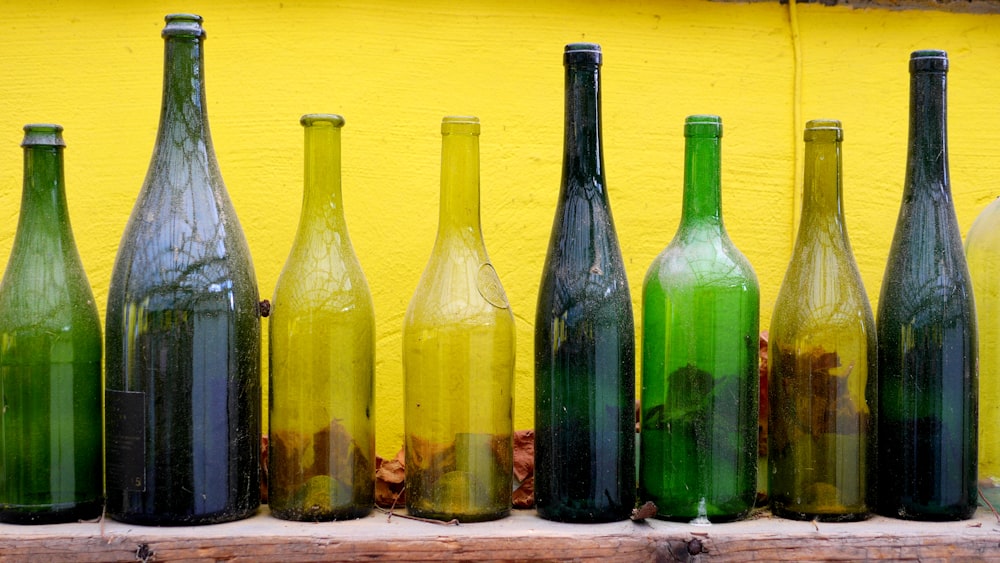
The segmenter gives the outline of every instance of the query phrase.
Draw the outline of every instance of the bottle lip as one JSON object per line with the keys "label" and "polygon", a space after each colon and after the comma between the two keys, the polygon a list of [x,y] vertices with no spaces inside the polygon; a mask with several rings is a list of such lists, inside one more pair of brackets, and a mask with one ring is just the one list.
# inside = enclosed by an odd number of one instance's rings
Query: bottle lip
{"label": "bottle lip", "polygon": [[22,147],[35,146],[48,146],[65,147],[66,144],[62,137],[63,126],[50,123],[33,123],[24,126],[25,136],[21,144]]}
{"label": "bottle lip", "polygon": [[336,128],[344,127],[345,123],[345,118],[338,114],[333,114],[314,113],[301,116],[300,121],[300,125],[307,127],[319,124],[329,124]]}
{"label": "bottle lip", "polygon": [[685,137],[712,137],[721,138],[723,134],[722,120],[720,116],[708,114],[699,114],[687,116],[685,120],[684,133]]}
{"label": "bottle lip", "polygon": [[839,142],[843,140],[843,129],[840,121],[835,119],[814,119],[807,122],[805,128],[803,136],[804,141],[835,141]]}
{"label": "bottle lip", "polygon": [[910,72],[947,72],[949,64],[947,52],[942,50],[926,49],[928,50],[919,50],[911,52],[910,63]]}
{"label": "bottle lip", "polygon": [[480,121],[478,117],[474,116],[453,115],[442,117],[441,128],[442,135],[457,134],[464,134],[476,136],[480,135]]}
{"label": "bottle lip", "polygon": [[600,45],[595,43],[578,42],[565,45],[564,58],[564,65],[589,64],[602,65],[602,51]]}
{"label": "bottle lip", "polygon": [[165,16],[166,25],[163,30],[161,35],[165,38],[170,37],[190,37],[204,39],[206,35],[205,31],[201,25],[203,19],[200,15],[188,13],[174,13]]}

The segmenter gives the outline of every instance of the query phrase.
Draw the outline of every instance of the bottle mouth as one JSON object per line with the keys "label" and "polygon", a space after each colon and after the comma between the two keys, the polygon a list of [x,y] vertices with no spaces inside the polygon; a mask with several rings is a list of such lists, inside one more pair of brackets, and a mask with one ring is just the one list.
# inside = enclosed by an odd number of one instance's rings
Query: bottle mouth
{"label": "bottle mouth", "polygon": [[948,72],[948,57],[946,52],[942,50],[918,50],[911,53],[910,62],[910,72]]}
{"label": "bottle mouth", "polygon": [[833,119],[815,119],[807,122],[804,133],[804,141],[835,141],[839,142],[843,140],[843,129],[840,121]]}
{"label": "bottle mouth", "polygon": [[177,13],[175,14],[169,14],[165,16],[166,25],[161,33],[162,37],[188,37],[205,39],[206,34],[201,25],[203,18],[199,15],[187,13]]}
{"label": "bottle mouth", "polygon": [[66,145],[61,135],[63,129],[62,125],[46,123],[37,123],[24,125],[25,136],[20,147],[37,146],[50,146],[65,147]]}
{"label": "bottle mouth", "polygon": [[305,127],[317,125],[328,125],[337,128],[343,127],[345,124],[345,118],[338,114],[326,114],[316,113],[314,114],[305,114],[300,119],[300,124]]}
{"label": "bottle mouth", "polygon": [[476,136],[480,135],[480,121],[478,117],[472,116],[446,116],[442,119],[441,126],[441,135],[461,134],[472,135]]}
{"label": "bottle mouth", "polygon": [[565,46],[564,57],[564,65],[583,64],[591,64],[602,65],[602,51],[600,45],[595,43],[570,43]]}
{"label": "bottle mouth", "polygon": [[700,137],[721,138],[723,131],[721,117],[716,115],[692,115],[685,118],[684,137]]}

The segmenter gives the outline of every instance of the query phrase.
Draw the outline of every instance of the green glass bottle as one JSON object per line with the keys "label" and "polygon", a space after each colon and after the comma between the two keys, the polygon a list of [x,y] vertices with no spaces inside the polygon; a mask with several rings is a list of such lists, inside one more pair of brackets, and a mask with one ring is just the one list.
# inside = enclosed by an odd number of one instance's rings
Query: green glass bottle
{"label": "green glass bottle", "polygon": [[877,317],[878,358],[877,471],[876,511],[882,515],[908,519],[931,520],[957,520],[971,518],[977,506],[977,481],[978,385],[976,317],[971,283],[951,193],[948,164],[946,117],[946,76],[949,61],[944,51],[915,51],[911,57],[909,145],[902,202],[882,284]]}
{"label": "green glass bottle", "polygon": [[203,31],[199,15],[175,14],[166,16],[164,89],[159,128],[151,163],[121,241],[110,282],[106,322],[106,391],[105,396],[107,513],[117,520],[145,525],[187,525],[229,521],[253,515],[260,502],[261,383],[260,376],[260,311],[256,281],[247,243],[219,172],[207,121],[204,84]]}
{"label": "green glass bottle", "polygon": [[869,515],[868,476],[873,467],[873,413],[877,388],[877,352],[874,318],[848,238],[842,204],[841,123],[835,120],[812,120],[805,128],[805,160],[802,214],[793,252],[772,314],[769,345],[770,376],[769,387],[769,499],[774,515],[801,520],[846,521],[863,519]]}
{"label": "green glass bottle", "polygon": [[751,265],[731,241],[724,227],[721,210],[721,118],[711,115],[688,116],[684,130],[686,141],[683,210],[680,225],[672,241],[649,267],[643,284],[641,429],[639,485],[640,501],[654,501],[659,517],[671,519],[722,521],[737,519],[748,514],[756,498],[758,383],[759,285]]}
{"label": "green glass bottle", "polygon": [[512,396],[515,355],[515,325],[505,292],[487,254],[480,226],[479,118],[455,116],[443,118],[440,211],[439,226],[434,248],[406,313],[402,335],[403,344],[406,492],[408,513],[421,517],[466,522],[492,520],[507,516],[511,507],[513,468]]}
{"label": "green glass bottle", "polygon": [[634,324],[627,277],[611,213],[605,179],[601,134],[600,87],[601,49],[597,44],[577,43],[565,47],[565,134],[561,188],[539,291],[535,325],[535,495],[537,514],[546,519],[571,522],[604,522],[628,519],[636,502]]}
{"label": "green glass bottle", "polygon": [[341,129],[345,120],[339,115],[310,114],[300,118],[305,130],[305,186],[300,220],[293,246],[276,285],[269,322],[269,410],[268,501],[271,514],[282,519],[319,521],[359,518],[369,513],[374,501],[374,363],[375,353],[374,310],[368,284],[352,246],[344,215],[341,185]]}
{"label": "green glass bottle", "polygon": [[978,216],[966,236],[965,250],[976,304],[977,318],[979,370],[983,375],[979,381],[978,482],[981,494],[996,508],[1000,507],[1000,199],[995,199]]}
{"label": "green glass bottle", "polygon": [[66,200],[64,176],[62,126],[50,124],[33,124],[24,126],[24,179],[19,221],[9,261],[0,286],[0,389],[3,405],[0,415],[0,523],[57,523],[99,517],[103,506],[101,399],[101,333],[97,307],[74,241]]}

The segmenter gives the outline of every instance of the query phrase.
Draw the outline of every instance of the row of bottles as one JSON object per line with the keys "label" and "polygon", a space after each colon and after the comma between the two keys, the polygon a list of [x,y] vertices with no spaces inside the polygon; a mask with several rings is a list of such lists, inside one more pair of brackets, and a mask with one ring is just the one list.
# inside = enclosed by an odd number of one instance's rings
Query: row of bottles
{"label": "row of bottles", "polygon": [[[601,48],[584,42],[566,46],[565,133],[562,182],[538,299],[535,324],[535,496],[539,516],[559,521],[597,522],[627,519],[637,501],[653,500],[662,519],[739,520],[755,505],[757,462],[759,285],[755,272],[726,234],[721,212],[721,119],[704,115],[687,118],[682,220],[674,238],[648,269],[642,289],[641,437],[636,468],[634,323],[629,289],[606,190],[601,135]],[[875,321],[851,251],[841,203],[841,126],[831,119],[807,123],[802,221],[770,324],[769,492],[774,513],[793,518],[854,521],[872,512],[913,519],[963,519],[975,511],[977,450],[977,329],[970,280],[950,193],[945,126],[946,55],[939,51],[916,51],[911,58],[910,150],[902,204]],[[105,334],[106,510],[114,519],[141,524],[201,524],[244,518],[259,507],[259,438],[261,431],[260,302],[247,244],[219,173],[205,112],[203,40],[200,16],[167,15],[163,103],[154,155],[120,245],[110,285]],[[514,320],[505,292],[485,250],[479,215],[479,121],[473,117],[446,117],[443,121],[440,220],[434,249],[406,314],[403,331],[404,403],[408,510],[419,517],[473,521],[501,518],[511,507]],[[269,501],[273,515],[295,521],[362,517],[372,506],[374,459],[374,317],[371,297],[344,221],[340,180],[340,115],[305,115],[305,187],[299,229],[276,288],[270,322]],[[61,126],[26,125],[24,193],[16,239],[0,291],[0,522],[52,522],[95,517],[102,508],[100,329],[94,300],[72,238],[63,186]],[[968,254],[981,310],[1000,310],[1000,204],[993,204],[969,232]],[[1000,314],[979,317],[985,345],[998,349]],[[984,478],[996,477],[1000,445],[983,442]],[[984,350],[987,366],[1000,367],[1000,353]]]}

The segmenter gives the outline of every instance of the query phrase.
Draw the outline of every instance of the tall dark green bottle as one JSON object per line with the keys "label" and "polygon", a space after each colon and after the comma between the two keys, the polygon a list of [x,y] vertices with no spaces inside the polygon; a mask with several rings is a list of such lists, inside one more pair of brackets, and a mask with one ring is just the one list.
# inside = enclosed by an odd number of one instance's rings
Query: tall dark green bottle
{"label": "tall dark green bottle", "polygon": [[535,495],[538,514],[546,519],[574,522],[600,522],[622,520],[630,515],[636,496],[635,447],[635,373],[633,316],[626,274],[609,205],[605,182],[601,135],[600,96],[601,51],[599,45],[582,43],[566,46],[565,133],[562,182],[546,260],[540,285],[535,327]]}
{"label": "tall dark green bottle", "polygon": [[877,321],[879,387],[878,391],[876,511],[883,515],[906,519],[955,520],[970,518],[977,507],[977,419],[978,415],[977,328],[971,284],[952,198],[949,178],[946,123],[946,75],[949,63],[945,51],[915,51],[910,59],[911,87],[908,160],[902,202],[879,298]]}
{"label": "tall dark green bottle", "polygon": [[756,499],[759,367],[759,285],[751,265],[730,239],[723,224],[721,209],[721,118],[713,115],[688,116],[684,128],[686,140],[683,209],[680,225],[672,241],[649,267],[643,284],[642,349],[642,393],[639,488],[641,501],[654,501],[662,518],[689,520],[701,518],[711,521],[733,520],[748,514]]}
{"label": "tall dark green bottle", "polygon": [[0,389],[3,407],[0,411],[0,522],[23,523],[53,523],[98,517],[103,505],[101,402],[101,333],[97,308],[73,238],[67,206],[63,168],[63,142],[60,125],[37,124],[24,126],[24,182],[19,221],[9,261],[0,287]]}
{"label": "tall dark green bottle", "polygon": [[203,51],[204,33],[199,15],[178,14],[166,16],[164,89],[159,129],[151,164],[121,241],[110,285],[106,324],[107,513],[116,519],[137,524],[168,525],[200,524],[232,520],[252,515],[259,504],[259,459],[261,430],[260,319],[256,281],[246,241],[219,172],[206,117]]}

